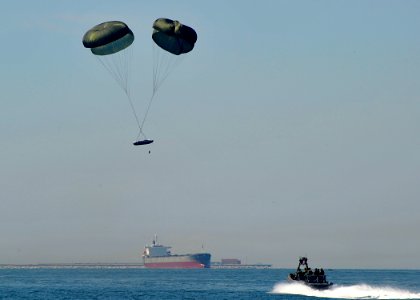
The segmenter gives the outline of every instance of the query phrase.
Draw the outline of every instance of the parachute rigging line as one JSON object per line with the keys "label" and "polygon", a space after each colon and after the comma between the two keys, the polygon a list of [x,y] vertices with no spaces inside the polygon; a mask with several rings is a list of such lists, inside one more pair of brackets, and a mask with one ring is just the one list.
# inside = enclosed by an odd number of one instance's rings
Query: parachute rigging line
{"label": "parachute rigging line", "polygon": [[163,83],[175,68],[183,61],[184,57],[183,55],[176,56],[162,51],[155,45],[153,45],[153,82],[152,93],[147,106],[141,125],[139,125],[140,132],[137,138],[142,135],[146,138],[143,132],[143,128],[149,113],[152,103],[156,96],[157,92]]}
{"label": "parachute rigging line", "polygon": [[138,116],[132,99],[130,87],[129,82],[130,82],[131,66],[131,62],[133,54],[132,48],[130,47],[121,52],[128,52],[124,53],[119,52],[113,55],[113,57],[105,56],[95,56],[98,60],[111,75],[122,89],[126,95],[132,112],[136,121],[138,127],[141,131],[140,121]]}

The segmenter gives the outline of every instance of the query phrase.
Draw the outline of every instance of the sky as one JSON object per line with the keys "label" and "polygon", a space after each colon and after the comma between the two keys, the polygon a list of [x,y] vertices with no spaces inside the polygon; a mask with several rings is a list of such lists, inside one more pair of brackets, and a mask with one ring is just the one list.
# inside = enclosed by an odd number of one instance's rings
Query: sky
{"label": "sky", "polygon": [[[95,262],[141,262],[142,249],[158,233],[160,243],[172,246],[174,253],[210,252],[214,261],[224,258],[238,258],[247,263],[270,263],[277,267],[296,267],[298,256],[309,256],[309,263],[329,268],[420,268],[420,186],[420,36],[420,1],[303,1],[251,0],[211,1],[60,1],[50,0],[28,1],[16,0],[2,2],[0,34],[0,88],[0,264]],[[103,21],[118,20],[127,23],[135,35],[132,51],[130,86],[136,111],[142,116],[152,91],[153,43],[151,37],[153,20],[162,17],[174,19],[195,29],[199,37],[194,50],[185,55],[158,91],[145,126],[148,137],[156,142],[143,148],[132,146],[138,130],[125,94],[91,52],[82,46],[82,37],[87,30]]]}

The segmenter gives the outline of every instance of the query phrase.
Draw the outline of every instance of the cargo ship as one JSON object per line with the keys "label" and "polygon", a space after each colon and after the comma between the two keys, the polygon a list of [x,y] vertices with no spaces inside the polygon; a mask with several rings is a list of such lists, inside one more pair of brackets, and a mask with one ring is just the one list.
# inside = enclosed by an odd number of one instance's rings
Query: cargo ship
{"label": "cargo ship", "polygon": [[183,254],[171,254],[171,247],[158,244],[157,239],[156,234],[151,246],[146,245],[142,256],[144,265],[147,268],[176,268],[180,269],[205,268],[210,268],[211,254],[207,253]]}

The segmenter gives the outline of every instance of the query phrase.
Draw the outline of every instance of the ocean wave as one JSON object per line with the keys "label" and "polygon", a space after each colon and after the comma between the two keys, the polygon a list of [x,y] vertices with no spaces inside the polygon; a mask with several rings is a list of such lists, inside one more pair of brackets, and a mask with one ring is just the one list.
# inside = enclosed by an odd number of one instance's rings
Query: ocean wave
{"label": "ocean wave", "polygon": [[327,290],[316,290],[300,283],[277,283],[274,287],[271,293],[276,294],[288,294],[308,296],[324,298],[349,299],[420,299],[420,293],[387,286],[374,286],[366,284],[351,285],[347,286],[343,285],[337,285]]}

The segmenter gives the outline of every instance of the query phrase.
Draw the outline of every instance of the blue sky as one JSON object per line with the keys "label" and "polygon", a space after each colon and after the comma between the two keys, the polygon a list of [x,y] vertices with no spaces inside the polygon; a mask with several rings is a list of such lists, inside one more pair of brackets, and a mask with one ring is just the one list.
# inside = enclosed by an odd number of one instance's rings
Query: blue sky
{"label": "blue sky", "polygon": [[[157,233],[162,243],[172,245],[177,253],[208,250],[215,259],[232,257],[294,268],[298,255],[308,255],[313,263],[332,267],[419,268],[420,252],[419,227],[420,115],[420,40],[418,36],[420,1],[166,1],[143,3],[136,1],[42,1],[9,1],[2,6],[0,32],[1,46],[0,156],[0,263],[85,262],[139,262],[143,246]],[[196,29],[198,36],[196,47],[171,74],[159,91],[152,107],[145,129],[155,143],[146,149],[130,145],[137,134],[137,128],[124,93],[81,42],[83,34],[94,25],[109,20],[125,21],[134,32],[131,88],[137,111],[143,113],[152,88],[153,48],[150,25],[159,17],[176,19]]]}

